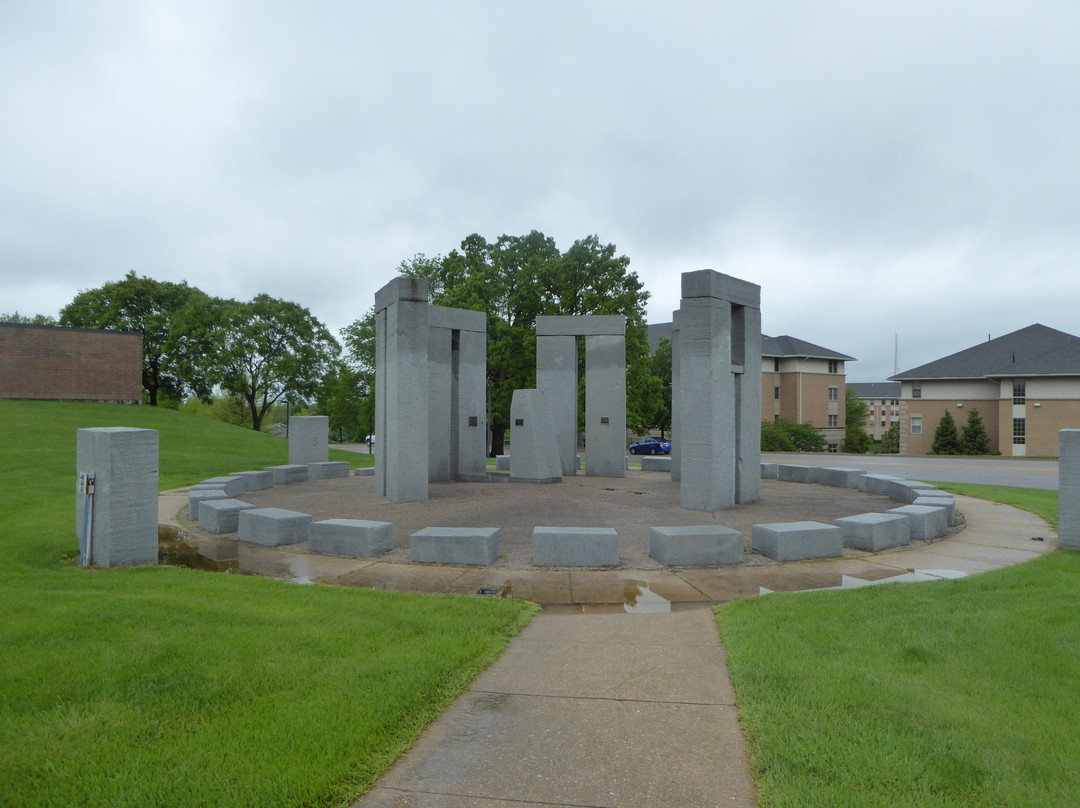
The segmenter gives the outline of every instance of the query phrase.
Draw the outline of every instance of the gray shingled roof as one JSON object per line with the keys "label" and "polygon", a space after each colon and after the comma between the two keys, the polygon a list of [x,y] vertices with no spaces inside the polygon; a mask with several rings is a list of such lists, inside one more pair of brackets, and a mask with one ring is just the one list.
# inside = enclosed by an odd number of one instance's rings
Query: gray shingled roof
{"label": "gray shingled roof", "polygon": [[875,382],[873,383],[847,383],[846,387],[854,390],[858,398],[863,399],[899,399],[901,395],[901,382]]}
{"label": "gray shingled roof", "polygon": [[1080,338],[1039,324],[1035,324],[1022,329],[893,376],[891,380],[914,380],[944,378],[972,379],[979,378],[1019,377],[1041,375],[1080,375]]}
{"label": "gray shingled roof", "polygon": [[762,335],[762,355],[770,357],[783,357],[792,356],[851,361],[855,361],[853,357],[789,336],[771,337]]}

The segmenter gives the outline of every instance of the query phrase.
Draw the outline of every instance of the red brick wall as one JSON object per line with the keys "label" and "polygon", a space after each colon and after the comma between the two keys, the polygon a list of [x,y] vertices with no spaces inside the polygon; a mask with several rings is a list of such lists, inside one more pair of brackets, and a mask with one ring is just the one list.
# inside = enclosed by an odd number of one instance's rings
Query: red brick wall
{"label": "red brick wall", "polygon": [[129,332],[117,332],[5,323],[0,323],[0,399],[142,402],[142,334]]}

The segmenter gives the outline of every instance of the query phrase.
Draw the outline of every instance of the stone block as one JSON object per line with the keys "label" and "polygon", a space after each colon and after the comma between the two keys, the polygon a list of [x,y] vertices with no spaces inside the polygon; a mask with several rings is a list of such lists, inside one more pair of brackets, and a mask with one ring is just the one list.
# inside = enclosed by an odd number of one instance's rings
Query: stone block
{"label": "stone block", "polygon": [[955,500],[950,496],[936,496],[919,496],[911,504],[919,506],[941,507],[945,509],[947,514],[947,524],[950,528],[955,525]]}
{"label": "stone block", "polygon": [[778,464],[778,480],[788,482],[810,483],[814,481],[815,471],[815,467],[807,465],[793,464]]}
{"label": "stone block", "polygon": [[309,466],[298,464],[288,464],[269,467],[265,470],[273,472],[275,485],[282,485],[309,481]]}
{"label": "stone block", "polygon": [[902,481],[901,478],[892,475],[872,474],[866,474],[858,479],[858,487],[863,492],[875,495],[887,496],[886,489],[886,485],[893,481]]}
{"label": "stone block", "polygon": [[778,464],[773,462],[762,462],[760,465],[760,474],[762,479],[778,479]]}
{"label": "stone block", "polygon": [[372,557],[388,551],[393,548],[393,523],[376,521],[345,519],[332,519],[312,523],[309,528],[309,547],[312,552],[324,554],[356,558]]}
{"label": "stone block", "polygon": [[672,466],[672,461],[670,457],[666,456],[643,456],[641,459],[641,471],[657,471],[670,473]]}
{"label": "stone block", "polygon": [[594,476],[620,478],[625,477],[627,465],[626,450],[626,367],[625,336],[620,335],[589,335],[585,337],[586,386],[585,391],[585,426],[588,461],[585,468],[585,476]]}
{"label": "stone block", "polygon": [[683,566],[702,566],[737,565],[742,563],[744,543],[743,535],[739,532],[721,525],[689,526],[655,527],[650,529],[650,556],[664,565]]}
{"label": "stone block", "polygon": [[189,519],[193,522],[198,522],[199,518],[199,506],[200,502],[210,499],[225,499],[229,498],[223,489],[218,487],[200,486],[193,486],[189,491],[188,497],[189,513]]}
{"label": "stone block", "polygon": [[238,535],[239,540],[266,546],[278,546],[298,543],[308,540],[308,530],[313,518],[307,514],[284,509],[271,507],[246,509],[239,512]]}
{"label": "stone block", "polygon": [[937,492],[941,491],[931,484],[900,479],[884,482],[884,493],[895,501],[907,504],[912,504],[916,498],[929,492]]}
{"label": "stone block", "polygon": [[233,473],[228,476],[243,479],[245,486],[245,491],[251,491],[264,490],[273,486],[274,482],[273,472],[264,470],[262,471],[246,471]]}
{"label": "stone block", "polygon": [[159,437],[156,430],[120,427],[78,429],[76,439],[76,474],[93,475],[95,483],[94,494],[76,493],[76,529],[80,544],[80,563],[108,567],[156,564],[158,557],[158,471]]}
{"label": "stone block", "polygon": [[489,565],[499,558],[499,528],[429,527],[412,534],[410,541],[411,561],[418,563],[429,563],[475,565]]}
{"label": "stone block", "polygon": [[625,336],[625,316],[621,315],[540,315],[535,318],[535,330],[538,337],[581,336]]}
{"label": "stone block", "polygon": [[836,557],[842,555],[843,537],[839,527],[811,521],[752,525],[751,544],[752,550],[777,561],[793,561],[814,558]]}
{"label": "stone block", "polygon": [[247,483],[243,478],[235,476],[218,476],[199,482],[198,486],[220,487],[226,494],[229,498],[238,496],[246,492],[247,488]]}
{"label": "stone block", "polygon": [[836,519],[835,523],[841,530],[844,546],[871,552],[876,552],[910,543],[910,521],[905,515],[897,514],[867,513]]}
{"label": "stone block", "polygon": [[857,469],[840,467],[829,467],[820,469],[820,484],[837,487],[856,489],[859,487],[859,478],[865,475],[866,471]]}
{"label": "stone block", "polygon": [[211,499],[200,502],[199,509],[199,524],[202,529],[212,534],[221,534],[236,533],[239,528],[239,515],[241,511],[255,509],[254,505],[233,499]]}
{"label": "stone block", "polygon": [[539,566],[584,567],[617,566],[619,562],[618,533],[612,528],[538,526],[534,528],[532,542],[534,563]]}
{"label": "stone block", "polygon": [[[536,389],[543,389],[551,406],[554,432],[551,437],[558,450],[563,476],[574,476],[578,470],[574,463],[577,439],[578,389],[578,341],[576,335],[546,335],[538,323],[536,346]],[[552,321],[572,318],[550,317]]]}
{"label": "stone block", "polygon": [[910,534],[912,539],[929,540],[944,536],[947,532],[947,526],[948,514],[945,508],[911,504],[887,511],[888,513],[901,514],[907,517],[910,522]]}
{"label": "stone block", "polygon": [[549,398],[545,390],[515,390],[512,395],[511,408],[511,437],[510,472],[511,482],[552,483],[562,481],[562,465],[557,447],[551,440],[554,430]]}
{"label": "stone block", "polygon": [[329,416],[294,416],[289,419],[288,430],[288,464],[293,465],[306,465],[328,461],[329,449]]}
{"label": "stone block", "polygon": [[496,470],[510,470],[510,455],[496,455]]}
{"label": "stone block", "polygon": [[369,467],[367,468],[357,468],[354,472],[354,476],[361,477],[375,477],[375,471],[374,467]]}
{"label": "stone block", "polygon": [[710,269],[701,270],[681,273],[681,297],[686,298],[698,298],[703,297],[719,299],[741,306],[760,310],[760,286]]}
{"label": "stone block", "polygon": [[329,462],[313,463],[308,465],[308,476],[309,480],[317,480],[347,478],[350,472],[350,463],[343,461],[327,461]]}

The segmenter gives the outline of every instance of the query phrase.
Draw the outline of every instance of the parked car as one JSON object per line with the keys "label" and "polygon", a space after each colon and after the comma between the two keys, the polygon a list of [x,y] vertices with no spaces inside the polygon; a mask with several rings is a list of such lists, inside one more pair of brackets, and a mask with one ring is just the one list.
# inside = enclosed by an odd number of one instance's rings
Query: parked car
{"label": "parked car", "polygon": [[665,454],[670,454],[671,450],[671,442],[667,440],[663,440],[651,437],[646,437],[630,445],[629,449],[631,454],[649,454],[654,455],[662,453]]}

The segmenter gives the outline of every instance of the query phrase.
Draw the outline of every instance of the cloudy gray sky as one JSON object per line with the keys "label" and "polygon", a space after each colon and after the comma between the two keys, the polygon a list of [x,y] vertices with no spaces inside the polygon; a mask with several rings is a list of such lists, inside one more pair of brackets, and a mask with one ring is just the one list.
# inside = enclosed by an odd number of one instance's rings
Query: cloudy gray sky
{"label": "cloudy gray sky", "polygon": [[868,3],[862,0],[713,2],[373,2],[0,0],[0,312],[56,314],[77,292],[135,272],[161,280],[186,281],[213,295],[246,299],[262,292],[300,302],[335,331],[363,314],[403,258],[447,253],[474,231],[489,239],[541,230],[564,248],[590,233],[615,244],[650,290],[649,322],[670,321],[683,271],[711,268],[761,284],[765,333],[789,334],[854,356],[849,381],[879,381],[892,374],[897,335],[901,371],[1035,322],[1080,334],[1080,2],[1047,0]]}

